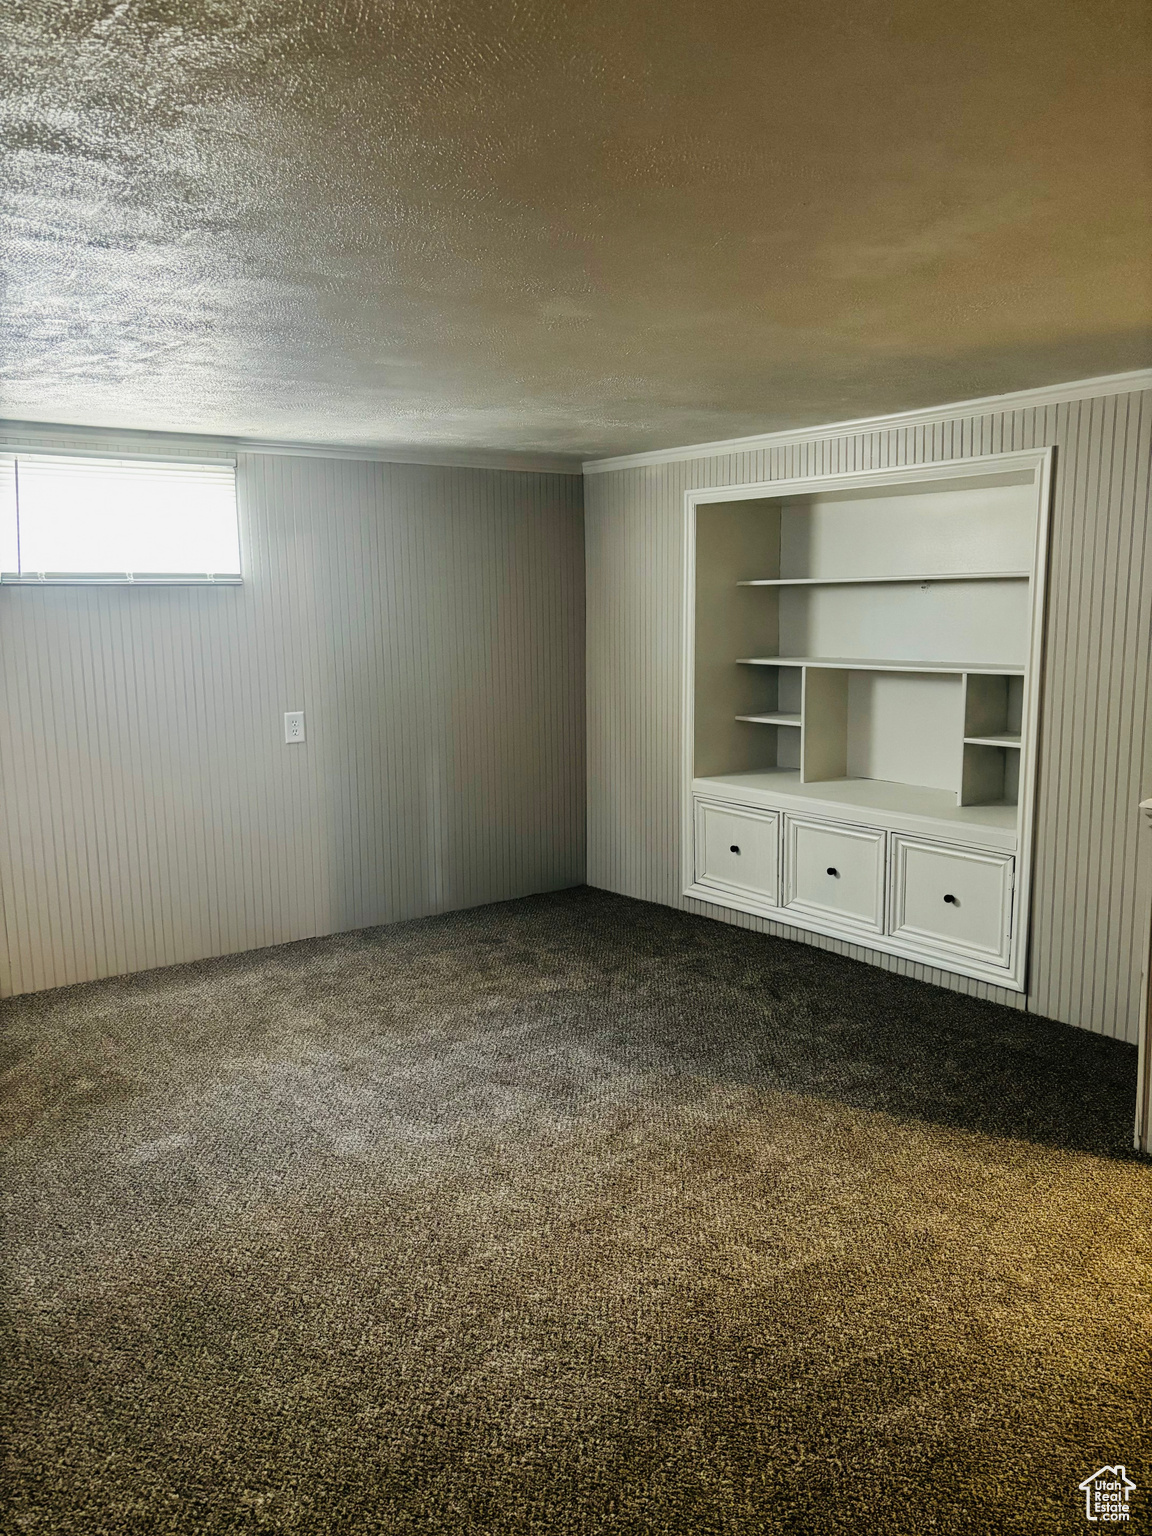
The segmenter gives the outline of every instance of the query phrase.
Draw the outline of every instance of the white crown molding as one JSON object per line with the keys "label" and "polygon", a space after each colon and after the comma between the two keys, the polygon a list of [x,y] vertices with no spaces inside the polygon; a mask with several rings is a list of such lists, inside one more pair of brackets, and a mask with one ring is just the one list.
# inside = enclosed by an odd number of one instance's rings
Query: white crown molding
{"label": "white crown molding", "polygon": [[927,424],[953,417],[1058,404],[1065,401],[1106,396],[1152,388],[1152,367],[1115,374],[878,416],[796,428],[669,449],[660,449],[583,462],[583,472],[587,475],[702,458],[710,458],[905,426]]}
{"label": "white crown molding", "polygon": [[584,461],[573,455],[474,449],[426,449],[418,447],[354,446],[87,426],[61,423],[0,420],[0,449],[54,449],[68,451],[140,452],[213,457],[254,453],[453,468],[555,474],[590,474],[747,452],[805,442],[1010,409],[1047,406],[1071,400],[1101,397],[1152,388],[1152,367],[1121,373],[872,417],[795,428],[725,440]]}
{"label": "white crown molding", "polygon": [[452,468],[577,475],[581,473],[579,456],[473,449],[390,448],[298,443],[204,434],[188,434],[39,422],[0,420],[0,450],[54,448],[58,451],[167,452],[184,456],[223,457],[241,452]]}

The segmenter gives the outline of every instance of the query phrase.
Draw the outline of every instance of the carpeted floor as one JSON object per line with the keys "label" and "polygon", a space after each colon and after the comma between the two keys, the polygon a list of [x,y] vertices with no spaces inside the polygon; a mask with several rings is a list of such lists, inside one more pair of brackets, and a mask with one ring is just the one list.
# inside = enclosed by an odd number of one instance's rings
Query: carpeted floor
{"label": "carpeted floor", "polygon": [[587,889],[19,999],[4,1005],[7,1105],[7,1530],[36,1533],[847,1533],[855,1536],[1087,1531],[1077,1483],[1104,1463],[1125,1463],[1138,1485],[1135,1530],[1150,1494],[1150,1169],[1130,1153],[1134,1049],[913,982],[815,950]]}

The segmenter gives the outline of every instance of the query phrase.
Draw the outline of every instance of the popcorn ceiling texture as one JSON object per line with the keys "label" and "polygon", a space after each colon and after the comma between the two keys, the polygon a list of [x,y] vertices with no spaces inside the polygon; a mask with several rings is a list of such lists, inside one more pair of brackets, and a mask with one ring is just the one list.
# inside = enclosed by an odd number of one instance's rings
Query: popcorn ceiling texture
{"label": "popcorn ceiling texture", "polygon": [[960,0],[946,7],[909,0],[738,0],[724,7],[674,0],[579,4],[299,0],[12,0],[3,19],[4,276],[0,411],[9,418],[231,433],[379,446],[489,447],[594,454],[657,447],[926,404],[1143,365],[1151,354],[1148,14],[1141,0]]}

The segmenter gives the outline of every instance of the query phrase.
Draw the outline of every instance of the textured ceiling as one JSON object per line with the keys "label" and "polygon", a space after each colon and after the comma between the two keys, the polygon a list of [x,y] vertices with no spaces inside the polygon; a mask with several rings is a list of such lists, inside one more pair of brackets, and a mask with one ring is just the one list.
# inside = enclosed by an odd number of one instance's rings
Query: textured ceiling
{"label": "textured ceiling", "polygon": [[374,3],[369,0],[3,0],[4,294],[0,413],[11,418],[218,432],[356,444],[523,449],[600,455],[833,420],[1136,367],[1151,361],[1149,10],[1144,0],[732,0],[630,0]]}

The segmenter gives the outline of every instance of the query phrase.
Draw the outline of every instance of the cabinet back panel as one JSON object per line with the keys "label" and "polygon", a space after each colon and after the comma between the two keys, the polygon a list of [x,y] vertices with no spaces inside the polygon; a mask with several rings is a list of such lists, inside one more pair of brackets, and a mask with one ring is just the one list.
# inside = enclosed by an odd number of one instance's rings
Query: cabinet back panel
{"label": "cabinet back panel", "polygon": [[848,775],[957,791],[959,787],[963,717],[963,690],[961,677],[927,677],[915,674],[848,672]]}
{"label": "cabinet back panel", "polygon": [[1022,665],[1027,659],[1030,613],[1028,581],[949,582],[921,585],[780,588],[779,630],[781,654],[796,656],[865,657]]}
{"label": "cabinet back panel", "polygon": [[882,494],[844,493],[787,502],[781,520],[780,575],[787,577],[857,577],[871,575],[900,575],[955,571],[1030,570],[1034,559],[1035,497],[1028,487],[1001,485],[893,494],[889,487]]}

